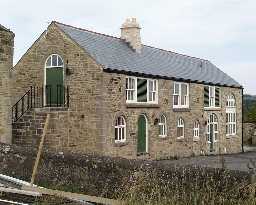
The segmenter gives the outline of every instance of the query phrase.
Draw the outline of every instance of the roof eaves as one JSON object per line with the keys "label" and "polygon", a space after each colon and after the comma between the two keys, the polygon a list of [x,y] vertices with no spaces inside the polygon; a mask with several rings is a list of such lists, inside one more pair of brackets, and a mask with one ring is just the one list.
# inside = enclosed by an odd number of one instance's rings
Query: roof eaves
{"label": "roof eaves", "polygon": [[185,82],[190,83],[202,84],[206,85],[219,86],[235,88],[238,88],[243,89],[243,86],[230,85],[217,83],[208,82],[204,81],[194,80],[182,78],[171,77],[167,76],[157,75],[143,73],[137,72],[128,71],[123,69],[116,69],[104,67],[104,69],[102,69],[106,72],[113,73],[123,74],[132,75],[140,77],[146,77],[157,78],[170,80],[177,81]]}

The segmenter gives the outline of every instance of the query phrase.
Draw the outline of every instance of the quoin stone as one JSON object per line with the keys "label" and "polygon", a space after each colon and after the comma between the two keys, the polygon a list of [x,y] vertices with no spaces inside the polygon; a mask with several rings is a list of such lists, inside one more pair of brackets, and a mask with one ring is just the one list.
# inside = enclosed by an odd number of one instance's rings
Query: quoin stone
{"label": "quoin stone", "polygon": [[10,86],[11,81],[10,77],[10,73],[13,66],[13,60],[14,38],[14,33],[8,29],[1,25],[0,26],[0,142],[9,144],[12,142],[11,121],[11,90]]}

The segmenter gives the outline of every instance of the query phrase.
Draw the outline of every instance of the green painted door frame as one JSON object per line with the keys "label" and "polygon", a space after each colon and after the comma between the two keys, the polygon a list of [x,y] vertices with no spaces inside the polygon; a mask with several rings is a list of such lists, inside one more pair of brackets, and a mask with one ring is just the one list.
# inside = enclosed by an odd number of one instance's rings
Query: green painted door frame
{"label": "green painted door frame", "polygon": [[56,67],[52,68],[46,68],[46,84],[45,88],[46,100],[46,106],[49,106],[62,105],[64,101],[64,77],[63,68],[61,67]]}
{"label": "green painted door frame", "polygon": [[137,152],[138,154],[142,153],[146,153],[148,151],[147,148],[147,121],[146,116],[142,115],[140,115],[138,121],[138,131],[137,148]]}

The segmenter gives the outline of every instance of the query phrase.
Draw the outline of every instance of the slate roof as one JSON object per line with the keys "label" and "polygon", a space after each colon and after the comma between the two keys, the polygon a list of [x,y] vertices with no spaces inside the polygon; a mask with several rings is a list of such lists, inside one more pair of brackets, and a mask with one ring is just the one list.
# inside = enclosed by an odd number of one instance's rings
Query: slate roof
{"label": "slate roof", "polygon": [[4,26],[0,24],[0,30],[11,31],[5,27]]}
{"label": "slate roof", "polygon": [[105,70],[109,70],[113,72],[124,72],[136,74],[142,74],[155,76],[161,78],[168,78],[176,80],[187,80],[193,82],[226,86],[235,87],[242,87],[239,83],[222,71],[209,61],[176,53],[145,45],[143,45],[141,53],[137,53],[123,40],[119,38],[82,29],[56,22],[54,22],[62,31],[83,48],[100,64],[102,65]]}

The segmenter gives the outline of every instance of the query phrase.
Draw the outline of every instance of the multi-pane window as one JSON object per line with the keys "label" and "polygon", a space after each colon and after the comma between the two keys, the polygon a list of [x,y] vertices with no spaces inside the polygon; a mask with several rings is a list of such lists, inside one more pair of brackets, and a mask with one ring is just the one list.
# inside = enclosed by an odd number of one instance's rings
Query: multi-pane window
{"label": "multi-pane window", "polygon": [[187,83],[179,83],[175,82],[174,84],[173,95],[173,107],[176,108],[188,108],[189,106],[189,87]]}
{"label": "multi-pane window", "polygon": [[136,98],[136,83],[135,85],[136,79],[134,78],[126,78],[126,99],[129,103],[129,101],[134,101]]}
{"label": "multi-pane window", "polygon": [[126,125],[125,120],[123,116],[119,116],[116,120],[115,125],[115,142],[125,142],[126,140]]}
{"label": "multi-pane window", "polygon": [[208,118],[207,125],[207,133],[208,143],[211,143],[211,141],[216,142],[218,139],[218,120],[217,116],[213,113],[211,113]]}
{"label": "multi-pane window", "polygon": [[197,119],[194,123],[193,134],[194,138],[199,138],[200,124],[198,120]]}
{"label": "multi-pane window", "polygon": [[235,135],[236,133],[236,108],[235,97],[233,95],[229,95],[227,98],[226,107],[226,134],[227,136],[231,135]]}
{"label": "multi-pane window", "polygon": [[62,58],[58,55],[57,54],[53,54],[51,55],[47,58],[45,67],[48,68],[63,67],[64,65]]}
{"label": "multi-pane window", "polygon": [[148,95],[149,102],[154,102],[156,101],[157,89],[157,81],[155,80],[148,80],[149,96]]}
{"label": "multi-pane window", "polygon": [[158,99],[158,87],[157,80],[148,79],[142,78],[131,77],[127,77],[126,80],[126,102],[131,103],[157,103]]}
{"label": "multi-pane window", "polygon": [[167,135],[167,122],[165,121],[167,121],[165,116],[163,115],[162,114],[159,120],[159,136],[162,137],[166,137]]}
{"label": "multi-pane window", "polygon": [[205,86],[204,89],[204,107],[209,107],[213,108],[216,107],[220,107],[220,89],[219,87],[211,86]]}
{"label": "multi-pane window", "polygon": [[184,120],[181,118],[179,118],[177,126],[177,138],[179,139],[184,138]]}

